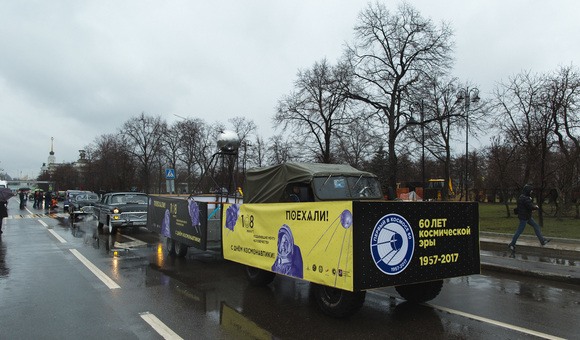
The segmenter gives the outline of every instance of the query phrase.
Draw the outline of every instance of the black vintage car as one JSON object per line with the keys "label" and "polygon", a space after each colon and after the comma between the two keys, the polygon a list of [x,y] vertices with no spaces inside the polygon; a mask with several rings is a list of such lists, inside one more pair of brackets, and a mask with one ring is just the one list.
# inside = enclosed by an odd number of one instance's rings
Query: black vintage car
{"label": "black vintage car", "polygon": [[95,203],[99,202],[99,198],[96,193],[88,192],[84,192],[73,195],[69,198],[68,211],[70,215],[70,219],[73,224],[78,216],[88,214],[92,211],[90,207],[92,207]]}
{"label": "black vintage car", "polygon": [[110,233],[116,233],[117,228],[128,227],[134,227],[145,226],[147,222],[147,194],[134,192],[118,192],[105,194],[99,202],[95,203],[92,209],[95,216],[98,220],[98,228],[102,230],[105,225]]}

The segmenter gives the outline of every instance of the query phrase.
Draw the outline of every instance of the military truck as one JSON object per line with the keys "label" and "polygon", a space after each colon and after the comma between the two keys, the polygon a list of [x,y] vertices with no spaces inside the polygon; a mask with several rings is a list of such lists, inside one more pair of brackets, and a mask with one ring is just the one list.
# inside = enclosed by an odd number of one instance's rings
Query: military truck
{"label": "military truck", "polygon": [[167,237],[167,250],[184,257],[189,246],[204,250],[212,248],[222,250],[224,259],[243,264],[250,283],[254,285],[268,285],[278,274],[311,282],[316,302],[323,312],[333,317],[346,317],[356,312],[363,304],[367,290],[393,286],[402,297],[413,302],[423,302],[435,298],[443,287],[443,279],[480,273],[478,204],[474,202],[415,202],[385,201],[377,176],[345,165],[302,163],[286,163],[279,165],[248,170],[243,188],[243,204],[234,198],[219,202],[201,202],[192,196],[188,199],[149,197],[147,228]]}

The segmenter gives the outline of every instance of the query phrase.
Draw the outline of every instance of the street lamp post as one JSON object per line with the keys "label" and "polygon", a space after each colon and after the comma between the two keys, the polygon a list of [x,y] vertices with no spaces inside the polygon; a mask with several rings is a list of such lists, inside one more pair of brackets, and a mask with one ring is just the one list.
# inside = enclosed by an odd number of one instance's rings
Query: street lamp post
{"label": "street lamp post", "polygon": [[464,110],[466,114],[466,144],[465,167],[465,182],[466,202],[469,196],[468,183],[468,154],[469,124],[469,116],[470,102],[479,102],[479,90],[476,88],[470,88],[468,87],[464,89],[460,89],[457,95],[457,101],[458,103],[463,101],[464,105]]}

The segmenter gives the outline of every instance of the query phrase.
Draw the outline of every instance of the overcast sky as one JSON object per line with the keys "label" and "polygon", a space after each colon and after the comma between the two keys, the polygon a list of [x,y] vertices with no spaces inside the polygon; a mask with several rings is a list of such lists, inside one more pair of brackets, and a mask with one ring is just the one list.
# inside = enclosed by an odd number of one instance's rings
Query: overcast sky
{"label": "overcast sky", "polygon": [[[342,54],[345,42],[352,41],[355,22],[360,11],[367,6],[368,1],[348,0],[219,0],[59,1],[0,0],[0,168],[13,177],[37,177],[42,163],[47,161],[52,136],[57,163],[76,161],[78,152],[101,135],[115,132],[128,119],[141,113],[163,116],[170,124],[181,117],[203,118],[207,123],[243,116],[254,121],[265,139],[273,134],[272,118],[278,100],[290,92],[298,70],[310,68],[314,62],[326,58],[333,64]],[[416,0],[408,2],[436,23],[448,21],[455,31],[455,66],[453,75],[478,86],[483,97],[490,93],[496,83],[524,70],[544,72],[577,63],[580,56],[580,22],[577,18],[580,8],[579,1],[463,0]],[[383,1],[394,12],[400,1]]]}

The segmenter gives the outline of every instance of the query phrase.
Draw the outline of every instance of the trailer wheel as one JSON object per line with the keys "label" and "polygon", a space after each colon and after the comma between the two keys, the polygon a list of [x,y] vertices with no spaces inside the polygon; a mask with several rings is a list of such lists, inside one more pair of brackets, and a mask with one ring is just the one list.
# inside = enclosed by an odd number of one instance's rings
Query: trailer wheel
{"label": "trailer wheel", "polygon": [[351,316],[361,308],[364,302],[366,295],[366,291],[352,292],[327,286],[312,283],[312,285],[314,296],[318,305],[324,313],[332,317],[341,318]]}
{"label": "trailer wheel", "polygon": [[410,302],[420,303],[428,301],[434,299],[440,292],[442,288],[443,284],[443,280],[438,280],[436,281],[426,282],[406,285],[396,286],[395,288],[398,293],[406,300]]}
{"label": "trailer wheel", "polygon": [[166,241],[166,248],[169,255],[175,255],[175,242],[173,239],[169,238],[167,238]]}
{"label": "trailer wheel", "polygon": [[188,247],[182,243],[178,241],[174,241],[174,246],[175,254],[179,257],[185,257],[187,253],[188,249]]}
{"label": "trailer wheel", "polygon": [[273,281],[276,275],[275,273],[267,271],[257,268],[249,266],[245,266],[245,272],[248,279],[251,285],[256,286],[263,286],[267,285]]}

